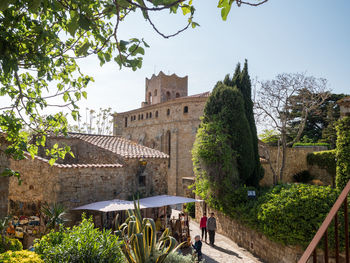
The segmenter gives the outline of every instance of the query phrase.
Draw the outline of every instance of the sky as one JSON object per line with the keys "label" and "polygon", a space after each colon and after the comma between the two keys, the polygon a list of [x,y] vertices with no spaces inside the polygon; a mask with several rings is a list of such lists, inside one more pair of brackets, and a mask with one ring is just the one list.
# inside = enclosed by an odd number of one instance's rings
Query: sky
{"label": "sky", "polygon": [[[141,103],[144,99],[145,80],[161,70],[167,74],[175,73],[180,76],[188,75],[189,94],[194,94],[211,90],[216,82],[222,79],[228,73],[232,73],[237,63],[248,59],[250,76],[262,80],[272,79],[279,73],[307,72],[307,74],[328,79],[330,88],[335,93],[350,93],[350,1],[346,0],[327,1],[323,0],[270,0],[265,4],[259,7],[233,6],[226,22],[222,21],[216,0],[193,0],[196,9],[195,20],[201,26],[194,29],[190,28],[182,34],[170,39],[164,39],[155,33],[150,25],[146,23],[140,14],[131,15],[125,22],[121,23],[119,34],[120,39],[127,39],[134,36],[143,37],[150,46],[146,51],[142,68],[134,72],[128,68],[120,70],[117,64],[112,62],[100,68],[97,58],[88,58],[79,62],[84,72],[94,77],[95,81],[87,89],[88,99],[79,104],[83,108],[111,107],[113,111],[120,112],[140,107]],[[153,15],[153,20],[165,33],[173,33],[187,22],[181,14],[172,17],[168,12]]]}

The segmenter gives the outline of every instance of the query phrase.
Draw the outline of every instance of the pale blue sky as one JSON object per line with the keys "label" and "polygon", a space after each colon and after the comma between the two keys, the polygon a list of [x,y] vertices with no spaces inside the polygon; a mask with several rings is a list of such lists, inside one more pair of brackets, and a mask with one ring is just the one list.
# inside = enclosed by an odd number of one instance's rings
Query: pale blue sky
{"label": "pale blue sky", "polygon": [[[227,21],[222,21],[217,6],[217,0],[193,0],[197,10],[195,19],[201,26],[195,29],[191,29],[174,38],[168,40],[162,38],[156,34],[140,15],[134,15],[121,24],[119,39],[127,39],[133,36],[144,37],[151,47],[146,50],[143,67],[135,72],[127,69],[120,70],[116,63],[109,63],[101,68],[97,59],[91,58],[79,61],[83,71],[93,76],[96,80],[88,89],[88,100],[80,103],[81,108],[112,107],[113,111],[121,112],[139,107],[144,98],[144,87],[145,77],[150,77],[154,72],[175,73],[180,76],[189,75],[189,94],[193,94],[211,90],[214,84],[228,73],[232,72],[237,62],[243,62],[246,57],[249,62],[250,76],[262,79],[270,79],[279,73],[286,72],[306,72],[317,77],[323,77],[329,80],[329,87],[336,93],[350,93],[350,0],[271,0],[265,5],[258,7],[233,7]],[[186,21],[182,15],[171,18],[167,12],[163,14],[156,14],[154,20],[161,28],[170,33],[181,27]]]}

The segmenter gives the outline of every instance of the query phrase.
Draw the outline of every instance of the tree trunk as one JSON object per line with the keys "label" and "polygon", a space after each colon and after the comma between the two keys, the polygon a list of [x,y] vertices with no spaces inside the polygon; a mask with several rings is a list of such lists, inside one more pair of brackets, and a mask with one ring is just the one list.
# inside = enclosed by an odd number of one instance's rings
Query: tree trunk
{"label": "tree trunk", "polygon": [[284,171],[286,160],[287,151],[286,138],[286,134],[284,133],[282,133],[282,144],[281,142],[282,150],[282,156],[280,172],[279,177],[280,177],[279,180],[282,184],[283,179]]}

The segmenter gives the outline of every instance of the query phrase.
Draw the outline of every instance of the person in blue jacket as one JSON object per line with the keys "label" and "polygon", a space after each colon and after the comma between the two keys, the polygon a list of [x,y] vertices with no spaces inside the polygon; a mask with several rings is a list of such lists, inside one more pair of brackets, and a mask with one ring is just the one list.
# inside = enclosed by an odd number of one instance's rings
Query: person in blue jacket
{"label": "person in blue jacket", "polygon": [[201,261],[202,259],[202,250],[201,252],[202,247],[202,243],[200,239],[200,237],[201,236],[197,235],[195,237],[195,241],[194,245],[192,242],[192,247],[194,248],[196,253],[198,257],[198,261]]}

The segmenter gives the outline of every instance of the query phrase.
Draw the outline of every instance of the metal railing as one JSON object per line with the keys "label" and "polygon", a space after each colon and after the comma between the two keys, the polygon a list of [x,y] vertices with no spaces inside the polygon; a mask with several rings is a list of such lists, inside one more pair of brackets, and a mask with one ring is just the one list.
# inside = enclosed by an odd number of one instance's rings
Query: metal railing
{"label": "metal railing", "polygon": [[326,218],[317,232],[311,242],[298,262],[299,263],[306,263],[310,259],[311,255],[313,259],[313,263],[317,263],[317,246],[323,237],[324,239],[324,262],[327,263],[329,262],[328,234],[328,230],[334,218],[335,251],[334,249],[336,263],[339,263],[339,233],[338,228],[339,224],[338,219],[338,212],[343,204],[344,206],[344,221],[345,243],[345,255],[346,263],[350,263],[349,260],[349,232],[348,209],[348,195],[350,191],[350,180],[339,196]]}

